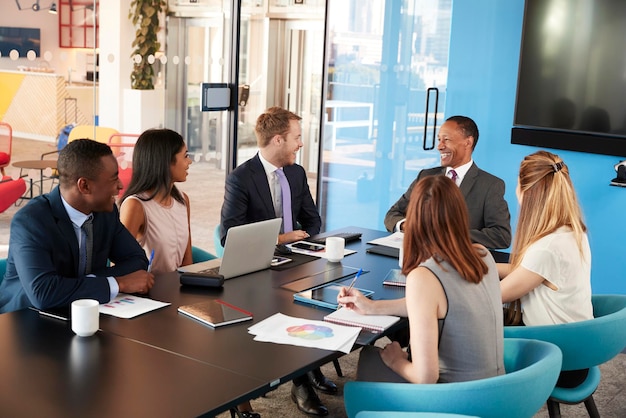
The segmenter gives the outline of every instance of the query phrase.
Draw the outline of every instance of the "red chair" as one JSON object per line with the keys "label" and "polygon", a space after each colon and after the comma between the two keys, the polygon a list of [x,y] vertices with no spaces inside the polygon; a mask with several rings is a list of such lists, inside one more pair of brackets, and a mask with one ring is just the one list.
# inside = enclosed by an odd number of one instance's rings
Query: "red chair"
{"label": "red chair", "polygon": [[124,186],[118,195],[120,198],[124,193],[128,186],[132,177],[132,157],[135,143],[139,135],[137,134],[113,133],[108,140],[108,144],[111,148],[118,161],[118,176]]}
{"label": "red chair", "polygon": [[5,176],[5,167],[9,166],[11,160],[12,142],[12,128],[9,124],[4,122],[0,122],[0,171],[3,176]]}
{"label": "red chair", "polygon": [[26,183],[23,178],[19,178],[14,180],[7,176],[4,176],[0,182],[0,213],[4,212],[8,208],[18,200],[26,191]]}

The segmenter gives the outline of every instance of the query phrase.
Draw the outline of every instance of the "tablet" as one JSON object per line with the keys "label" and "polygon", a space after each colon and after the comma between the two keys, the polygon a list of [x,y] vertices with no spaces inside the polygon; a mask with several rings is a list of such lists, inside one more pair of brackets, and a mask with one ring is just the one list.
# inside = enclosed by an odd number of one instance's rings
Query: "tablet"
{"label": "tablet", "polygon": [[[320,306],[331,309],[337,309],[338,307],[337,298],[341,288],[346,286],[335,284],[326,284],[311,289],[300,292],[294,294],[294,300],[301,302]],[[369,298],[374,292],[370,290],[358,288],[359,291]]]}

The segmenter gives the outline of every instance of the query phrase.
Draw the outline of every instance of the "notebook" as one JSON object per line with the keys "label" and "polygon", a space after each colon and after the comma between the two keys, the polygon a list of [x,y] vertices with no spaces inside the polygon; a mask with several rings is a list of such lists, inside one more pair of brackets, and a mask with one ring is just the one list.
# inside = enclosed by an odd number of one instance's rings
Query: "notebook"
{"label": "notebook", "polygon": [[272,262],[282,220],[281,217],[269,220],[232,227],[228,230],[222,259],[215,259],[180,267],[177,270],[182,273],[188,272],[195,273],[205,272],[212,275],[219,274],[227,279],[269,268]]}
{"label": "notebook", "polygon": [[178,308],[178,312],[186,315],[196,320],[212,327],[218,327],[253,319],[253,314],[219,299],[188,305],[183,305]]}
{"label": "notebook", "polygon": [[324,321],[342,325],[360,327],[369,331],[378,333],[382,332],[400,320],[400,317],[388,315],[362,315],[350,309],[345,308],[341,308],[324,317]]}
{"label": "notebook", "polygon": [[400,269],[391,269],[385,277],[383,281],[383,285],[395,286],[406,287],[406,276],[403,275]]}
{"label": "notebook", "polygon": [[[336,284],[330,283],[332,284],[326,284],[307,290],[300,292],[294,294],[294,300],[301,302],[336,310],[338,307],[337,296],[344,285]],[[374,292],[370,290],[357,288],[362,293],[367,297],[371,296]]]}

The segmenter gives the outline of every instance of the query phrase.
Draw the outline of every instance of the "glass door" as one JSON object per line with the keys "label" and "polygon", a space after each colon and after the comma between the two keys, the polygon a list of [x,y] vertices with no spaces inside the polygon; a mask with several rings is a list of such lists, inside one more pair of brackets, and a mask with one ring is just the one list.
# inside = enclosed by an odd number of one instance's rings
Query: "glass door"
{"label": "glass door", "polygon": [[327,230],[351,225],[384,230],[383,219],[388,209],[406,189],[421,169],[435,166],[440,162],[435,140],[438,127],[443,121],[450,32],[451,0],[329,0],[328,7],[326,54],[325,106],[323,133],[322,171],[318,204]]}

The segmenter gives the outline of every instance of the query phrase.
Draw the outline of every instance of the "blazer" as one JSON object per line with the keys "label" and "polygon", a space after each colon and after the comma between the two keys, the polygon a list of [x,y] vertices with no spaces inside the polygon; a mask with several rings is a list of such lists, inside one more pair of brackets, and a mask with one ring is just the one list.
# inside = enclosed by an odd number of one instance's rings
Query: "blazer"
{"label": "blazer", "polygon": [[[94,212],[93,225],[94,238],[92,260],[92,273],[95,277],[78,276],[79,252],[78,242],[72,223],[62,202],[59,189],[57,186],[53,191],[33,199],[12,217],[6,275],[0,287],[0,312],[8,312],[32,306],[39,309],[69,306],[73,300],[85,298],[95,299],[102,303],[109,302],[111,294],[107,277],[123,275],[139,270],[146,270],[148,262],[145,253],[135,239],[121,223],[116,205],[111,212]],[[113,268],[106,266],[109,260],[114,264]]]}
{"label": "blazer", "polygon": [[[222,245],[224,246],[228,229],[235,226],[276,218],[267,176],[258,154],[238,167],[227,176],[225,184],[225,194],[221,212],[221,221],[220,236]],[[318,234],[321,228],[321,219],[310,192],[304,168],[298,164],[282,167],[289,183],[291,191],[293,229],[303,229],[310,235]]]}
{"label": "blazer", "polygon": [[[506,200],[504,199],[505,185],[501,179],[480,169],[473,163],[468,171],[459,187],[465,199],[469,213],[470,229],[470,236],[473,242],[479,243],[490,249],[501,249],[509,247],[511,242],[510,214]],[[388,231],[392,232],[399,221],[405,218],[410,196],[414,186],[422,178],[432,175],[445,175],[446,167],[438,167],[422,170],[411,184],[408,189],[388,211],[383,222]]]}

